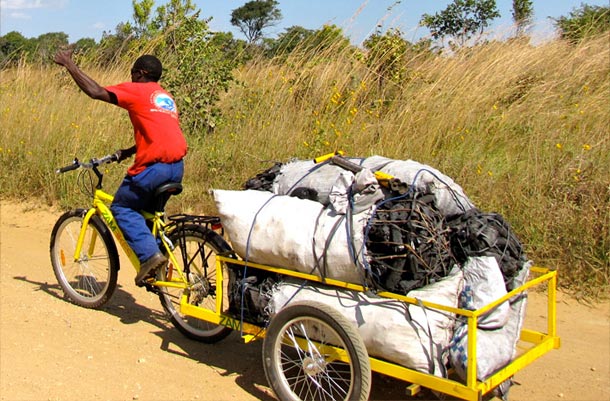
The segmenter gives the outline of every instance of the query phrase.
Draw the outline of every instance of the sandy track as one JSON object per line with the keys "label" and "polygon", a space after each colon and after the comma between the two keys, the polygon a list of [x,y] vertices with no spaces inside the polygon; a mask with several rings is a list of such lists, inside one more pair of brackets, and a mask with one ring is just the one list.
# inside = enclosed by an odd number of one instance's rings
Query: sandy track
{"label": "sandy track", "polygon": [[[243,344],[236,333],[214,345],[201,344],[184,338],[167,321],[156,296],[133,285],[134,271],[125,261],[119,275],[119,288],[108,305],[103,310],[89,310],[75,306],[63,300],[61,291],[55,280],[49,260],[49,235],[59,212],[34,211],[26,204],[1,201],[0,262],[0,400],[7,400],[252,400],[275,401],[266,383],[261,362],[261,342]],[[513,387],[510,396],[511,401],[542,400],[610,400],[610,310],[608,302],[587,306],[561,294],[558,301],[558,328],[562,341],[562,349],[551,352],[514,377],[520,385]],[[402,382],[374,375],[371,400],[407,400]],[[546,300],[539,294],[531,294],[527,320],[538,330],[543,323]]]}

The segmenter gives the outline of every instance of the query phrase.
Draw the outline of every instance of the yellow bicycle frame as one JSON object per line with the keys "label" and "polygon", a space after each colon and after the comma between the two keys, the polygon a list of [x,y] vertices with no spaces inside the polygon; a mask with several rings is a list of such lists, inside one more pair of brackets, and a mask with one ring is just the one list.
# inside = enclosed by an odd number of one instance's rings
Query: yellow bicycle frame
{"label": "yellow bicycle frame", "polygon": [[[141,266],[139,260],[135,253],[127,242],[116,221],[108,205],[114,200],[113,196],[100,189],[96,189],[94,193],[93,202],[93,206],[88,210],[83,218],[82,226],[76,246],[75,252],[73,256],[75,261],[79,261],[84,242],[87,228],[91,218],[94,214],[100,216],[105,224],[111,231],[115,239],[121,246],[126,255],[138,273]],[[165,214],[161,211],[154,214],[148,212],[142,211],[144,218],[153,222],[152,234],[156,237],[159,236],[163,245],[166,250],[173,271],[178,272],[178,277],[174,279],[172,274],[169,281],[155,281],[150,284],[160,287],[189,288],[188,280],[185,276],[181,267],[172,251],[172,246],[164,236],[163,231],[165,224],[162,218]],[[89,245],[88,254],[91,255],[95,247],[96,235],[94,234]]]}

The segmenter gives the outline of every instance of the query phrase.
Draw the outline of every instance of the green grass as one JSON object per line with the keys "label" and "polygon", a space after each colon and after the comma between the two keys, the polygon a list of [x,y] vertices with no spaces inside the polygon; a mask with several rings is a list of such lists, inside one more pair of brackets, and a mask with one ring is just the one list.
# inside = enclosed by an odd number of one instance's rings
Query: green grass
{"label": "green grass", "polygon": [[[208,191],[213,188],[237,189],[251,177],[279,161],[312,157],[340,149],[352,156],[380,155],[398,159],[413,159],[439,169],[459,183],[480,209],[502,213],[527,248],[528,256],[538,264],[560,269],[560,285],[580,296],[600,296],[608,293],[610,272],[610,163],[609,52],[607,35],[573,47],[557,41],[534,47],[522,42],[490,43],[451,57],[416,57],[405,61],[406,78],[397,83],[382,80],[351,53],[329,51],[296,56],[280,61],[255,60],[235,73],[239,82],[223,98],[220,105],[226,120],[212,133],[190,134],[184,193],[173,201],[171,208],[200,213],[215,213]],[[23,66],[2,72],[1,95],[0,196],[15,198],[38,197],[63,207],[86,202],[75,186],[75,174],[56,176],[55,168],[69,163],[72,159],[99,156],[131,144],[131,127],[125,111],[87,98],[60,67]],[[129,64],[111,71],[85,70],[104,85],[128,79]],[[114,190],[127,166],[109,164],[107,190]]]}

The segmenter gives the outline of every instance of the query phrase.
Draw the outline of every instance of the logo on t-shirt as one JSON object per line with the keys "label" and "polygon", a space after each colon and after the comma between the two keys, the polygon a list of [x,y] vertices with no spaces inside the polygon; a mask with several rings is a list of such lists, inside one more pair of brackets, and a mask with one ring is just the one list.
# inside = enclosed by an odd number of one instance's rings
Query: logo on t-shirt
{"label": "logo on t-shirt", "polygon": [[168,112],[173,114],[177,113],[176,105],[174,100],[167,94],[163,92],[157,91],[152,95],[152,101],[159,111],[163,111]]}

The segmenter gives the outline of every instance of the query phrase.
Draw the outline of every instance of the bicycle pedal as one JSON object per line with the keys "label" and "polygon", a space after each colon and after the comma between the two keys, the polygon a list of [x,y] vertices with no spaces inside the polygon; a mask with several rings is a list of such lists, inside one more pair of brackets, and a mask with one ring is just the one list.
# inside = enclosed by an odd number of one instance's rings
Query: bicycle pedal
{"label": "bicycle pedal", "polygon": [[136,282],[136,286],[141,287],[154,287],[152,284],[157,280],[153,277],[148,277],[146,278],[145,278],[139,282]]}
{"label": "bicycle pedal", "polygon": [[147,292],[151,292],[157,295],[159,294],[159,287],[156,286],[150,283],[144,283],[144,285],[143,285],[147,291]]}

